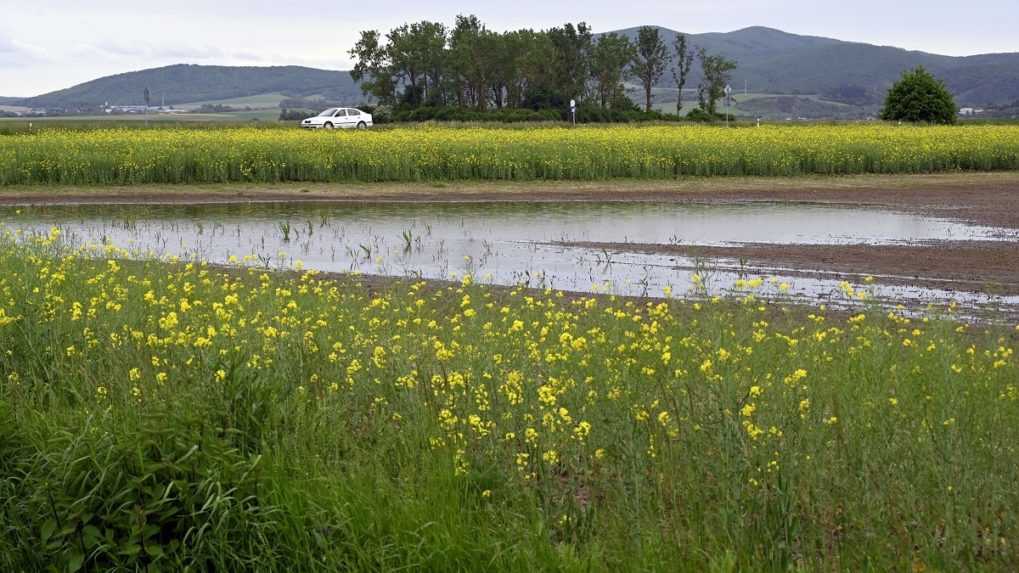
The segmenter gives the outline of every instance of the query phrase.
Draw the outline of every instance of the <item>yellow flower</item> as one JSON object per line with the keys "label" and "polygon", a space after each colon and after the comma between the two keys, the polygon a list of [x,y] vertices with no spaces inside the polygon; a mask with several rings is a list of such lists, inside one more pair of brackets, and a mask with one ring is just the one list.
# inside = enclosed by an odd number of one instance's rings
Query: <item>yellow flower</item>
{"label": "yellow flower", "polygon": [[527,428],[525,431],[525,441],[532,444],[535,443],[539,435],[535,429],[531,428]]}
{"label": "yellow flower", "polygon": [[573,432],[574,436],[579,440],[585,440],[590,434],[592,427],[590,423],[586,421],[582,421],[574,428]]}
{"label": "yellow flower", "polygon": [[13,323],[20,317],[8,316],[4,308],[0,307],[0,327],[3,327]]}

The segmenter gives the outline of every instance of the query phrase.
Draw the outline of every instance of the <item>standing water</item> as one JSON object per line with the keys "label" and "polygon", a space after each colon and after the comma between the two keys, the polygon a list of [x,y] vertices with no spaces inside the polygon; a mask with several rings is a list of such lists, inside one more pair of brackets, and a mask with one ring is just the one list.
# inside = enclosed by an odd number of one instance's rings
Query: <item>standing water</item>
{"label": "standing water", "polygon": [[[732,290],[745,273],[734,263],[629,250],[627,245],[737,245],[745,243],[796,244],[897,244],[934,241],[1015,240],[1015,235],[1000,229],[889,211],[804,205],[700,205],[639,203],[371,204],[258,203],[239,205],[151,205],[61,206],[0,209],[0,225],[30,233],[44,233],[56,225],[66,239],[77,245],[111,244],[145,257],[172,257],[222,264],[235,258],[255,266],[284,269],[300,261],[304,269],[447,280],[469,273],[482,282],[576,291],[658,296],[667,291],[682,293],[695,281],[706,286],[708,295]],[[876,296],[912,303],[954,301],[975,304],[1019,305],[1018,297],[999,297],[898,286],[873,286]],[[778,268],[765,270],[774,285],[784,284],[773,295],[828,299],[840,290],[838,281],[798,276]],[[611,250],[564,245],[579,242],[612,243]]]}

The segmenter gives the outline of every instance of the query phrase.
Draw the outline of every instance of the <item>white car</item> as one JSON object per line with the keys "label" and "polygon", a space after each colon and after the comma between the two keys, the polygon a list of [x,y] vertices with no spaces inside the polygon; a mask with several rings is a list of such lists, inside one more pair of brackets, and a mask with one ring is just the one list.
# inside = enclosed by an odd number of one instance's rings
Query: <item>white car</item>
{"label": "white car", "polygon": [[301,122],[301,127],[313,129],[341,129],[345,128],[356,129],[364,129],[372,126],[373,122],[372,115],[353,108],[331,108],[324,111],[317,116],[305,119]]}

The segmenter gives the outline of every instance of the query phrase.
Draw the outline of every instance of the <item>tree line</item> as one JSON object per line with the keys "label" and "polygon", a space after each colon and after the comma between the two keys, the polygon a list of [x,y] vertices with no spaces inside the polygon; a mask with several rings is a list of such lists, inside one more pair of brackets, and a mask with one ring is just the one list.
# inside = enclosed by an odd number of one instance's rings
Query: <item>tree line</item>
{"label": "tree line", "polygon": [[349,53],[355,63],[350,76],[361,84],[362,90],[383,104],[403,108],[432,107],[453,107],[483,111],[494,109],[563,109],[572,98],[584,105],[616,110],[632,110],[635,104],[625,95],[624,82],[635,79],[643,88],[645,112],[652,111],[652,91],[670,68],[678,95],[675,113],[683,111],[683,91],[691,76],[695,59],[701,64],[703,81],[697,87],[699,109],[713,116],[737,62],[692,46],[682,33],[668,46],[656,27],[640,27],[634,40],[616,33],[595,35],[586,23],[567,24],[545,30],[490,31],[475,15],[459,15],[451,27],[438,22],[423,21],[401,25],[383,35],[377,30],[361,31],[359,40]]}

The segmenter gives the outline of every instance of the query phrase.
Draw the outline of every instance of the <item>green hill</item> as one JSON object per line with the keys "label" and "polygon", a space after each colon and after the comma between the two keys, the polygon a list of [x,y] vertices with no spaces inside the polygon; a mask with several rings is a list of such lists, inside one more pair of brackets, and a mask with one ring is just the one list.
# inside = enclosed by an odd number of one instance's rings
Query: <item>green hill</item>
{"label": "green hill", "polygon": [[224,100],[278,92],[289,97],[320,95],[336,100],[357,102],[361,100],[361,91],[346,72],[324,70],[295,66],[271,67],[241,67],[180,64],[105,77],[55,92],[16,101],[18,105],[34,107],[94,107],[108,103],[112,105],[144,105],[144,89],[149,89],[153,106],[164,102],[168,105],[177,105],[195,102]]}
{"label": "green hill", "polygon": [[[890,85],[907,69],[922,65],[944,80],[961,104],[980,105],[1005,104],[1019,99],[1019,54],[991,54],[967,57],[954,57],[819,37],[797,35],[762,27],[753,27],[726,33],[690,34],[688,38],[691,44],[736,60],[740,65],[733,74],[733,86],[739,90],[747,86],[751,92],[777,94],[820,94],[833,100],[860,105],[879,103]],[[678,32],[660,27],[662,38],[671,46]],[[696,65],[688,86],[696,86],[700,78],[700,70]],[[637,28],[618,31],[632,38],[636,36]],[[666,86],[673,81],[668,72],[661,82]]]}

